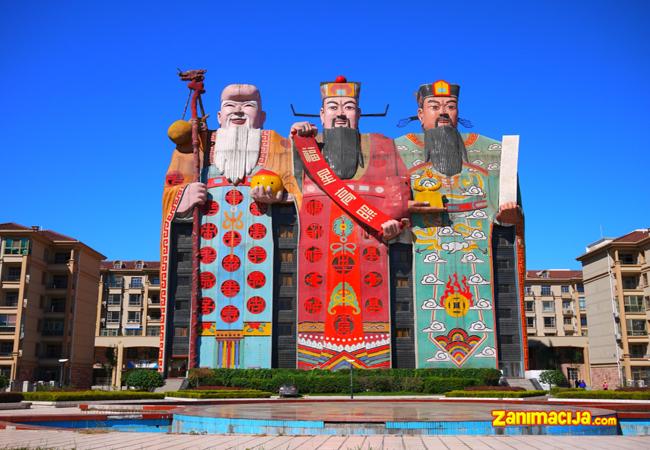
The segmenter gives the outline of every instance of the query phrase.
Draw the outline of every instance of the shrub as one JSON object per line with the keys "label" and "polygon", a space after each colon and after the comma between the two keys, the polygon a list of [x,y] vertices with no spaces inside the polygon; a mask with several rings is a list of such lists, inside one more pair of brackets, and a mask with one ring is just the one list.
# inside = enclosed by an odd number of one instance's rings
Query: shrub
{"label": "shrub", "polygon": [[476,384],[476,380],[468,378],[459,378],[437,377],[428,377],[424,379],[423,392],[431,394],[439,394],[454,390],[459,390]]}
{"label": "shrub", "polygon": [[255,390],[254,390],[201,390],[197,391],[184,391],[166,392],[167,397],[186,398],[208,399],[231,398],[270,398],[273,393]]}
{"label": "shrub", "polygon": [[155,370],[145,369],[136,369],[127,373],[125,377],[125,384],[128,386],[132,386],[139,390],[152,391],[155,387],[160,387],[164,385],[164,380],[161,374]]}
{"label": "shrub", "polygon": [[464,389],[466,391],[513,391],[511,392],[520,391],[526,391],[526,389],[522,387],[514,386],[469,386]]}
{"label": "shrub", "polygon": [[551,387],[550,392],[551,394],[555,394],[559,392],[583,392],[586,390],[583,388],[578,388],[560,387],[555,386]]}
{"label": "shrub", "polygon": [[82,401],[105,400],[125,400],[148,399],[163,399],[166,395],[163,393],[140,392],[134,391],[52,391],[48,392],[45,391],[41,392],[23,392],[24,400],[31,401]]}
{"label": "shrub", "polygon": [[0,389],[4,389],[8,387],[9,385],[9,378],[2,374],[0,374]]}
{"label": "shrub", "polygon": [[6,392],[0,392],[0,403],[14,403],[21,402],[24,398],[22,393]]}
{"label": "shrub", "polygon": [[480,398],[520,398],[538,396],[546,395],[546,391],[541,390],[525,391],[498,391],[494,390],[486,391],[465,391],[455,390],[445,393],[446,397],[457,397]]}
{"label": "shrub", "polygon": [[407,392],[423,392],[424,384],[424,379],[417,377],[405,377],[400,379],[399,378],[400,386],[400,390]]}
{"label": "shrub", "polygon": [[619,399],[642,400],[650,400],[650,391],[621,391],[599,390],[589,391],[581,390],[579,391],[561,391],[554,395],[554,397],[559,398],[591,399]]}
{"label": "shrub", "polygon": [[568,386],[568,382],[565,376],[562,371],[558,370],[549,370],[543,371],[540,375],[539,380],[540,382],[548,384],[552,386],[557,386],[566,387]]}
{"label": "shrub", "polygon": [[643,392],[650,391],[650,387],[619,387],[615,389],[615,391],[634,392]]}

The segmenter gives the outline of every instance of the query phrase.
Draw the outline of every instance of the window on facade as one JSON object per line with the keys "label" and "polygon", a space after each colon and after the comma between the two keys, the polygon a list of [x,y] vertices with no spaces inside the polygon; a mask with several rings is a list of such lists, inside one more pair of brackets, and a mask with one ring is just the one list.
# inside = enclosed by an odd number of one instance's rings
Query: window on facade
{"label": "window on facade", "polygon": [[632,265],[637,263],[636,255],[632,253],[619,253],[619,259],[621,263],[621,264]]}
{"label": "window on facade", "polygon": [[545,296],[549,296],[552,295],[551,288],[551,287],[547,285],[543,285],[542,287],[541,285],[541,295]]}
{"label": "window on facade", "polygon": [[141,288],[143,284],[142,283],[143,280],[142,277],[132,277],[130,283],[130,287],[133,288]]}
{"label": "window on facade", "polygon": [[160,321],[161,317],[161,314],[159,310],[149,310],[148,315],[148,320],[153,321]]}
{"label": "window on facade", "polygon": [[129,294],[129,306],[141,306],[142,304],[142,295],[140,294]]}
{"label": "window on facade", "polygon": [[43,351],[42,357],[51,359],[58,358],[62,358],[63,354],[63,349],[61,344],[51,344],[49,343],[44,346],[45,347]]}
{"label": "window on facade", "polygon": [[119,323],[120,321],[120,311],[108,311],[106,314],[106,319],[107,323]]}
{"label": "window on facade", "polygon": [[627,336],[643,336],[647,335],[646,320],[632,319],[626,319],[627,331]]}
{"label": "window on facade", "polygon": [[119,306],[121,303],[121,295],[119,294],[110,294],[108,295],[107,304],[109,306]]}
{"label": "window on facade", "polygon": [[396,337],[399,338],[410,338],[411,336],[411,329],[409,328],[396,328]]}
{"label": "window on facade", "polygon": [[506,270],[510,268],[511,267],[509,259],[497,259],[496,263],[497,267],[497,269]]}
{"label": "window on facade", "polygon": [[141,334],[141,330],[139,329],[125,329],[125,336],[140,336]]}
{"label": "window on facade", "polygon": [[56,252],[54,255],[54,261],[52,261],[56,264],[63,264],[67,263],[70,259],[71,254],[70,251],[66,251],[68,252]]}
{"label": "window on facade", "polygon": [[151,295],[150,298],[150,302],[152,305],[156,305],[160,304],[160,299],[159,295]]}
{"label": "window on facade", "polygon": [[561,288],[561,293],[568,293],[570,292],[569,287],[568,285],[562,285]]}
{"label": "window on facade", "polygon": [[278,302],[278,309],[281,310],[285,311],[289,311],[293,310],[293,303],[292,298],[286,297],[279,297]]}
{"label": "window on facade", "polygon": [[294,276],[289,274],[285,274],[281,275],[281,286],[284,287],[290,287],[294,286]]}
{"label": "window on facade", "polygon": [[546,313],[549,312],[554,312],[555,310],[555,306],[553,301],[543,301],[542,304],[542,311]]}
{"label": "window on facade", "polygon": [[13,238],[8,238],[4,240],[5,243],[4,254],[19,255],[28,255],[30,250],[30,243],[29,239],[25,238],[11,239]]}
{"label": "window on facade", "polygon": [[294,261],[294,253],[292,250],[282,249],[280,251],[280,258],[282,263],[293,263]]}
{"label": "window on facade", "polygon": [[525,301],[525,311],[528,312],[533,312],[535,311],[534,302],[535,301]]}
{"label": "window on facade", "polygon": [[563,323],[566,325],[572,325],[572,318],[570,317],[564,317],[563,319]]}
{"label": "window on facade", "polygon": [[578,283],[576,286],[576,290],[580,293],[583,293],[584,291],[584,285],[582,283]]}
{"label": "window on facade", "polygon": [[588,325],[587,320],[587,316],[585,315],[581,315],[580,319],[581,325],[581,327],[587,327]]}
{"label": "window on facade", "polygon": [[579,297],[579,306],[580,310],[586,310],[586,304],[585,297],[581,297],[583,296]]}
{"label": "window on facade", "polygon": [[146,335],[149,336],[159,336],[160,334],[160,327],[158,326],[147,326],[146,331]]}
{"label": "window on facade", "polygon": [[396,277],[396,287],[399,288],[409,288],[409,282],[408,277]]}
{"label": "window on facade", "polygon": [[12,282],[16,282],[20,280],[21,271],[21,267],[19,266],[9,266],[6,273],[5,278],[4,280],[7,281]]}
{"label": "window on facade", "polygon": [[646,386],[650,385],[650,368],[646,367],[632,367],[632,379],[636,381],[638,380],[642,380],[644,381]]}
{"label": "window on facade", "polygon": [[45,336],[62,336],[64,333],[64,324],[63,320],[57,319],[44,319],[42,323],[42,334]]}
{"label": "window on facade", "polygon": [[113,264],[113,268],[116,269],[121,269],[122,267],[122,262],[120,261],[114,261]]}
{"label": "window on facade", "polygon": [[624,277],[622,278],[623,288],[626,289],[637,289],[638,285],[638,279],[639,278],[631,276],[633,277],[627,276],[629,277]]}
{"label": "window on facade", "polygon": [[16,319],[16,314],[0,314],[0,332],[11,332],[15,331]]}
{"label": "window on facade", "polygon": [[11,355],[13,351],[13,345],[14,345],[13,341],[0,341],[0,356],[11,356]]}
{"label": "window on facade", "polygon": [[527,317],[526,319],[527,327],[531,328],[535,328],[536,326],[536,321],[535,317]]}
{"label": "window on facade", "polygon": [[532,286],[525,286],[525,295],[533,295],[533,290]]}
{"label": "window on facade", "polygon": [[570,310],[572,307],[572,302],[570,301],[565,300],[563,301],[562,302],[562,306],[563,310]]}
{"label": "window on facade", "polygon": [[292,336],[293,334],[293,328],[292,324],[288,323],[278,323],[276,328],[279,336]]}
{"label": "window on facade", "polygon": [[68,283],[68,279],[67,275],[54,275],[53,274],[51,283],[49,287],[55,289],[63,289],[67,288]]}
{"label": "window on facade", "polygon": [[556,325],[555,317],[544,317],[544,327],[547,328],[554,328]]}
{"label": "window on facade", "polygon": [[48,311],[58,313],[65,312],[66,301],[66,297],[55,297],[57,298],[52,298],[50,299],[50,303]]}
{"label": "window on facade", "polygon": [[0,306],[9,307],[16,307],[18,303],[18,292],[5,292],[4,296],[4,300],[3,302]]}
{"label": "window on facade", "polygon": [[175,327],[174,330],[174,336],[177,337],[187,337],[188,335],[188,328],[186,327]]}
{"label": "window on facade", "polygon": [[153,275],[155,276],[150,276],[149,279],[150,284],[155,286],[160,284],[160,279],[159,275]]}
{"label": "window on facade", "polygon": [[118,329],[116,328],[112,329],[101,329],[100,332],[100,336],[118,336]]}
{"label": "window on facade", "polygon": [[141,312],[139,311],[128,311],[127,320],[127,322],[133,323],[134,322],[139,323],[141,319]]}
{"label": "window on facade", "polygon": [[629,296],[625,295],[624,298],[624,308],[626,313],[644,313],[645,311],[643,301],[643,297],[640,295],[635,295]]}
{"label": "window on facade", "polygon": [[644,358],[647,352],[647,344],[643,343],[630,343],[629,345],[629,349],[630,357],[635,358]]}
{"label": "window on facade", "polygon": [[119,277],[113,278],[112,275],[108,282],[109,287],[116,288],[122,288],[124,283],[123,277]]}
{"label": "window on facade", "polygon": [[135,264],[135,269],[140,270],[142,270],[144,266],[144,265],[143,261],[137,261]]}
{"label": "window on facade", "polygon": [[294,237],[294,230],[293,225],[279,225],[278,230],[278,234],[280,238],[289,239]]}

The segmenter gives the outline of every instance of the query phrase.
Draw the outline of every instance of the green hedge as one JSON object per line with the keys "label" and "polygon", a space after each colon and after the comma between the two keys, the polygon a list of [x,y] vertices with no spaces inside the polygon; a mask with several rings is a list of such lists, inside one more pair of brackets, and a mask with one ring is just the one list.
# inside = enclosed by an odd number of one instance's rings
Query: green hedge
{"label": "green hedge", "polygon": [[273,393],[256,390],[209,390],[187,391],[182,391],[168,392],[165,394],[169,397],[185,398],[208,399],[231,398],[270,398]]}
{"label": "green hedge", "polygon": [[455,390],[444,394],[448,397],[491,398],[521,398],[546,395],[546,391],[541,390],[525,391],[465,391]]}
{"label": "green hedge", "polygon": [[576,388],[560,387],[555,386],[551,387],[550,392],[553,396],[554,395],[560,392],[585,392],[585,388]]}
{"label": "green hedge", "polygon": [[82,401],[105,400],[125,400],[148,399],[164,399],[165,393],[156,393],[136,391],[55,391],[47,392],[27,392],[23,393],[25,401]]}
{"label": "green hedge", "polygon": [[650,400],[650,392],[632,392],[620,391],[598,390],[589,391],[582,390],[578,391],[562,391],[555,394],[554,397],[559,398],[591,399],[620,399],[643,400]]}
{"label": "green hedge", "polygon": [[14,403],[21,402],[24,398],[22,393],[6,392],[0,392],[0,403]]}
{"label": "green hedge", "polygon": [[[191,369],[189,377],[191,386],[196,387],[201,385],[235,387],[276,392],[282,384],[295,384],[301,393],[338,393],[349,392],[349,369],[335,371],[315,370],[307,371],[292,369],[207,369]],[[354,391],[392,392],[401,391],[431,393],[438,393],[453,389],[462,389],[467,386],[480,385],[497,385],[501,373],[494,369],[396,369],[358,370],[354,369]]]}

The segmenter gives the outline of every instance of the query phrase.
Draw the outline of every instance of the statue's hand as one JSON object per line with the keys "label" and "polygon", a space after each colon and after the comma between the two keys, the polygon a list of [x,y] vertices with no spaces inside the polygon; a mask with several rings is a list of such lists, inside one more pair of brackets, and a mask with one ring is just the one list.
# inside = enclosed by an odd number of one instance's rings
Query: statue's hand
{"label": "statue's hand", "polygon": [[207,200],[207,187],[204,183],[194,182],[187,185],[185,189],[179,205],[177,209],[177,214],[181,216],[186,215],[193,210],[194,207],[204,204]]}
{"label": "statue's hand", "polygon": [[382,238],[386,243],[399,235],[401,231],[401,226],[402,226],[400,222],[394,219],[390,219],[382,224]]}
{"label": "statue's hand", "polygon": [[307,122],[296,122],[291,126],[290,135],[298,134],[299,136],[308,137],[312,137],[316,136],[318,132],[318,128],[314,124]]}
{"label": "statue's hand", "polygon": [[278,203],[284,201],[284,191],[282,190],[273,195],[272,191],[270,186],[265,188],[261,186],[257,186],[252,188],[250,192],[252,198],[256,201],[261,203],[270,204]]}
{"label": "statue's hand", "polygon": [[507,224],[512,225],[517,224],[523,217],[523,213],[521,209],[516,202],[507,202],[500,206],[499,210],[496,216],[496,220],[503,224]]}

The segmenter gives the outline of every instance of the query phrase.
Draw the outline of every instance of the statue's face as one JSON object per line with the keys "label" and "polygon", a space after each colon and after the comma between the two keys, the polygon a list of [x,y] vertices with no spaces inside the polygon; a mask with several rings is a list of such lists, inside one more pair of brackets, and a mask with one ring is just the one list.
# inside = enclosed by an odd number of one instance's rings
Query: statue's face
{"label": "statue's face", "polygon": [[261,128],[260,119],[260,111],[258,103],[256,100],[251,99],[251,100],[240,101],[230,100],[224,100],[221,105],[221,109],[218,113],[218,119],[220,126],[226,128],[236,126],[243,126],[251,128]]}
{"label": "statue's face", "polygon": [[418,110],[418,118],[420,121],[423,129],[430,129],[442,126],[448,126],[457,127],[458,113],[458,101],[456,97],[448,96],[450,97],[431,96],[424,99],[422,105]]}
{"label": "statue's face", "polygon": [[357,129],[360,112],[357,99],[352,97],[329,97],[324,100],[323,105],[320,111],[320,118],[325,129],[341,127],[347,127]]}

